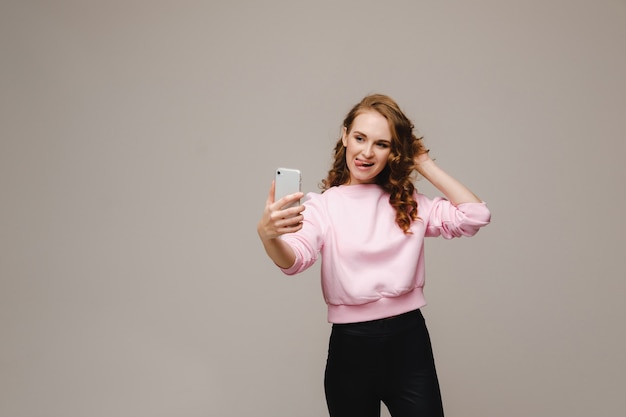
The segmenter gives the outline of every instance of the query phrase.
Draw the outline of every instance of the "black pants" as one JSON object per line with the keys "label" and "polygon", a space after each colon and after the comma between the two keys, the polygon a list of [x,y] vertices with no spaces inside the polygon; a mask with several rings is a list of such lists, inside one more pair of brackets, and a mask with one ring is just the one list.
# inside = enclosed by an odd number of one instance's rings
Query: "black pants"
{"label": "black pants", "polygon": [[324,384],[328,408],[331,417],[380,417],[381,401],[386,405],[393,417],[443,417],[443,409],[430,340],[423,316],[418,309],[392,318],[360,323],[342,324],[334,324],[331,332]]}

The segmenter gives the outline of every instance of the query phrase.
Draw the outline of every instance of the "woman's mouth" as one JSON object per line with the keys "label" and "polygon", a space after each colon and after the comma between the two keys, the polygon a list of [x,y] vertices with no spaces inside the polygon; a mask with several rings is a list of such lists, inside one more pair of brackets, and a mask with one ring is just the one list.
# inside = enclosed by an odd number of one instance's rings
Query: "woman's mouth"
{"label": "woman's mouth", "polygon": [[368,168],[374,165],[374,163],[372,162],[366,162],[358,160],[355,160],[355,165],[358,167]]}

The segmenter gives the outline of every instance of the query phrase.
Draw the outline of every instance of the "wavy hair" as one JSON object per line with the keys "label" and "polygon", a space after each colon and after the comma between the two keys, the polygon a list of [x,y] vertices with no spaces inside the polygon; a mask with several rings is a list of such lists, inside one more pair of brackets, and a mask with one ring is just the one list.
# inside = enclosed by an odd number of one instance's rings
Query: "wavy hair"
{"label": "wavy hair", "polygon": [[[410,234],[410,223],[418,218],[417,202],[413,197],[415,189],[414,180],[415,163],[413,158],[420,153],[427,152],[421,141],[422,137],[417,137],[413,132],[414,126],[401,110],[397,103],[388,96],[380,94],[373,94],[365,97],[349,111],[343,122],[343,126],[349,134],[356,117],[363,112],[374,110],[387,119],[392,137],[390,154],[386,165],[382,172],[376,177],[376,183],[389,193],[389,202],[396,212],[395,221],[405,234]],[[340,136],[335,146],[333,164],[326,177],[319,185],[323,192],[334,186],[347,184],[350,178],[350,174],[346,161],[346,151]]]}

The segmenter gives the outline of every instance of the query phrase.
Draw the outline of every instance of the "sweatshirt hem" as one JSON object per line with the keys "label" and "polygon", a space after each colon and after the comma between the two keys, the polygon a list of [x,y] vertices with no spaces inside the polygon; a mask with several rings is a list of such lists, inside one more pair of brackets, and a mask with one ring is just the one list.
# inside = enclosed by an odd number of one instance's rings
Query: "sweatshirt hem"
{"label": "sweatshirt hem", "polygon": [[422,307],[426,305],[425,299],[423,293],[422,288],[416,288],[410,292],[396,297],[383,297],[376,301],[370,303],[359,305],[328,305],[328,322],[340,324],[347,323],[354,323],[375,320],[389,317],[405,313]]}

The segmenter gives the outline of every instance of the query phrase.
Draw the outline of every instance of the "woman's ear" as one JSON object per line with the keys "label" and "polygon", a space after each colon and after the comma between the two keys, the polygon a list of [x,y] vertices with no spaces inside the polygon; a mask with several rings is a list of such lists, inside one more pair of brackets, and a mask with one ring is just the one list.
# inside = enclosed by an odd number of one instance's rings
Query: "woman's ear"
{"label": "woman's ear", "polygon": [[344,125],[344,127],[342,127],[342,142],[344,147],[347,147],[347,129]]}

